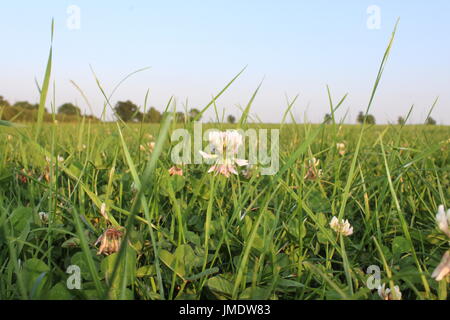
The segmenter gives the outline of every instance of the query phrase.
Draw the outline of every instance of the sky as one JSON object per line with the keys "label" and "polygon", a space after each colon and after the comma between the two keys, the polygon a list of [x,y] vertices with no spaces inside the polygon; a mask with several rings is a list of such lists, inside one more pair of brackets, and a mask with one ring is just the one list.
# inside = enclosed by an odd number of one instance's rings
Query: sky
{"label": "sky", "polygon": [[[405,116],[414,104],[410,123],[423,123],[435,99],[440,98],[431,116],[441,124],[450,125],[450,0],[421,1],[415,0],[319,0],[311,1],[271,0],[211,1],[197,0],[134,1],[80,0],[1,1],[0,33],[2,41],[0,52],[0,94],[12,103],[24,100],[37,103],[39,96],[35,80],[42,83],[50,46],[50,19],[55,18],[51,99],[55,97],[56,106],[66,102],[77,103],[85,113],[91,113],[79,92],[70,81],[74,81],[85,93],[97,116],[103,111],[104,99],[95,81],[94,72],[108,95],[127,74],[145,67],[149,68],[128,78],[112,96],[111,104],[121,100],[131,100],[142,107],[148,89],[148,105],[163,110],[172,95],[179,110],[194,108],[201,109],[245,66],[245,71],[217,101],[220,114],[239,116],[260,83],[261,87],[253,103],[251,112],[264,122],[280,122],[288,102],[298,95],[293,111],[296,122],[320,122],[329,110],[327,91],[328,84],[335,104],[348,92],[347,98],[335,115],[347,123],[354,123],[358,112],[366,109],[379,66],[398,17],[400,21],[389,59],[370,112],[381,123],[395,122],[399,116]],[[204,115],[204,120],[214,119],[214,113],[212,109]]]}

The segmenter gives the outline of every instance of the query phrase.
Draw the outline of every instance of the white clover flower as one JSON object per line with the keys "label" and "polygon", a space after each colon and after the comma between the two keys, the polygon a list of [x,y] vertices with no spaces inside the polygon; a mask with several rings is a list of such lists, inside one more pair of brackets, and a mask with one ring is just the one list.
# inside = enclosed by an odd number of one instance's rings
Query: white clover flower
{"label": "white clover flower", "polygon": [[[65,159],[61,156],[59,155],[58,154],[56,158],[59,163],[65,162],[64,161]],[[45,155],[45,159],[48,164],[49,164],[53,161],[52,160],[50,157],[46,156]]]}
{"label": "white clover flower", "polygon": [[140,150],[145,152],[149,152],[149,153],[153,152],[155,146],[155,142],[149,142],[143,145],[140,145]]}
{"label": "white clover flower", "polygon": [[346,151],[346,149],[345,151],[346,147],[344,143],[337,143],[336,146],[337,150],[338,148],[338,152],[341,156],[345,155]]}
{"label": "white clover flower", "polygon": [[308,160],[308,170],[305,176],[304,175],[304,179],[310,180],[314,180],[321,177],[323,174],[322,170],[317,168],[319,167],[320,162],[321,161],[313,157],[312,159]]}
{"label": "white clover flower", "polygon": [[353,228],[350,224],[348,220],[340,220],[336,217],[334,215],[329,225],[335,232],[340,233],[345,236],[349,236],[353,234]]}
{"label": "white clover flower", "polygon": [[44,212],[39,212],[38,214],[41,221],[41,222],[46,223],[48,223],[48,214]]}
{"label": "white clover flower", "polygon": [[209,133],[209,141],[215,154],[209,154],[202,151],[199,151],[203,158],[208,159],[214,159],[215,161],[214,165],[208,170],[208,173],[212,172],[219,173],[229,178],[231,172],[237,176],[236,165],[241,166],[248,165],[248,160],[236,158],[236,155],[240,146],[242,145],[243,139],[241,134],[235,130],[230,130],[224,132],[214,131]]}
{"label": "white clover flower", "polygon": [[382,300],[401,300],[402,298],[402,294],[398,286],[394,286],[394,293],[393,291],[392,293],[390,288],[386,288],[386,285],[384,284],[378,288],[378,294]]}
{"label": "white clover flower", "polygon": [[446,252],[442,258],[440,263],[436,268],[432,274],[432,278],[435,278],[436,281],[440,281],[450,274],[450,250]]}
{"label": "white clover flower", "polygon": [[450,237],[449,222],[450,224],[450,208],[446,213],[443,205],[440,205],[438,209],[438,212],[436,216],[436,219],[439,229],[443,232],[448,236]]}

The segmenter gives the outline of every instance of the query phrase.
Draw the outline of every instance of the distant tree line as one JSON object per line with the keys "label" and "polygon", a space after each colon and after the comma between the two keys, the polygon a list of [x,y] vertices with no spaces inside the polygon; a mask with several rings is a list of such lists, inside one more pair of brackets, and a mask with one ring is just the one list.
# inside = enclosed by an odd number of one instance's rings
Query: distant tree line
{"label": "distant tree line", "polygon": [[361,111],[360,111],[357,117],[357,123],[362,124],[365,122],[367,124],[376,124],[376,120],[374,116],[370,114],[365,114]]}
{"label": "distant tree line", "polygon": [[[159,123],[165,116],[164,112],[162,113],[154,107],[150,107],[148,111],[142,112],[138,106],[128,99],[127,101],[121,101],[117,102],[114,108],[115,113],[117,118],[119,118],[125,122],[136,122]],[[195,119],[201,112],[197,109],[190,109],[188,113],[180,112],[176,112],[175,117],[177,122],[181,123]],[[201,116],[196,119],[200,120]]]}
{"label": "distant tree line", "polygon": [[[356,120],[358,124],[363,124],[364,122],[367,124],[376,124],[376,120],[374,115],[368,114],[367,115],[363,112],[361,110],[358,114],[358,115]],[[324,117],[324,123],[327,124],[331,124],[333,119],[331,114],[327,113]],[[429,116],[426,120],[425,123],[427,125],[435,125],[438,123],[433,118]],[[403,116],[399,116],[396,122],[400,125],[404,125],[406,124],[406,120]]]}
{"label": "distant tree line", "polygon": [[[32,122],[37,121],[39,105],[31,103],[27,101],[19,101],[11,105],[3,96],[0,96],[0,119],[19,122]],[[101,121],[93,115],[82,115],[79,107],[71,103],[65,103],[57,109],[57,113],[55,117],[44,108],[44,121],[48,122],[53,121],[54,118],[59,121],[68,122],[76,121],[78,117],[82,116],[95,121]]]}
{"label": "distant tree line", "polygon": [[[135,122],[160,123],[167,113],[172,112],[161,112],[152,106],[147,110],[141,110],[136,104],[129,100],[125,101],[118,101],[114,107],[115,117],[125,122]],[[0,96],[0,120],[9,120],[29,122],[36,121],[39,105],[30,103],[27,101],[21,101],[11,104],[2,96]],[[101,120],[92,115],[83,115],[79,107],[71,103],[65,103],[57,108],[57,112],[56,119],[63,121],[76,121],[78,117],[83,116],[97,121]],[[194,119],[201,120],[200,110],[194,108],[186,112],[175,112],[176,122],[183,123]],[[52,121],[54,116],[45,109],[44,117],[44,121]],[[235,123],[236,119],[233,115],[229,115],[226,120],[230,123]]]}
{"label": "distant tree line", "polygon": [[[125,122],[135,122],[160,123],[166,115],[165,112],[161,113],[155,107],[151,107],[143,112],[138,106],[128,99],[127,101],[118,101],[114,108],[116,118],[120,119]],[[18,101],[12,105],[2,96],[0,96],[0,120],[8,120],[29,122],[36,121],[39,105],[31,103],[27,101]],[[76,121],[80,116],[97,121],[101,121],[93,115],[83,115],[79,107],[71,103],[65,103],[57,108],[57,112],[56,119],[60,121]],[[176,122],[181,123],[187,122],[197,118],[197,120],[201,120],[200,111],[194,108],[186,112],[175,112]],[[376,124],[375,116],[359,111],[356,121],[360,124]],[[52,121],[54,116],[45,109],[44,117],[44,121]],[[438,123],[432,117],[428,116],[425,122],[426,125],[435,125]],[[331,114],[327,113],[324,117],[324,123],[328,124],[332,123],[333,119]],[[227,122],[233,124],[237,121],[234,115],[227,115]],[[398,125],[406,125],[406,119],[401,116],[397,120]]]}

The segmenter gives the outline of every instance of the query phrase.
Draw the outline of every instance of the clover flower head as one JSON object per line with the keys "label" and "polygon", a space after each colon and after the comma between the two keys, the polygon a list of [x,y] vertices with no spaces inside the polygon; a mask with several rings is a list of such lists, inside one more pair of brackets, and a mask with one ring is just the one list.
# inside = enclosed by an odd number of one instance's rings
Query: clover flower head
{"label": "clover flower head", "polygon": [[170,176],[178,175],[179,176],[183,176],[183,169],[176,166],[172,166],[168,171]]}
{"label": "clover flower head", "polygon": [[47,222],[48,224],[48,220],[49,218],[48,213],[44,212],[39,212],[38,214],[41,221],[41,222],[46,224]]}
{"label": "clover flower head", "polygon": [[140,151],[151,153],[153,152],[155,146],[155,142],[149,142],[147,143],[142,145],[142,143],[139,148],[140,148]]}
{"label": "clover flower head", "polygon": [[433,277],[436,281],[440,281],[442,280],[450,274],[450,250],[444,254],[440,263],[433,272],[432,275],[432,279]]}
{"label": "clover flower head", "polygon": [[353,234],[353,228],[350,224],[348,220],[340,220],[336,217],[334,215],[330,223],[330,227],[336,232],[341,234],[345,236],[349,236]]}
{"label": "clover flower head", "polygon": [[213,154],[209,154],[202,151],[199,151],[203,158],[215,160],[214,164],[208,171],[208,173],[214,172],[217,174],[221,174],[228,178],[232,174],[237,175],[236,165],[241,166],[248,165],[248,160],[236,158],[238,151],[243,142],[243,137],[237,130],[229,130],[224,132],[214,131],[210,132],[208,138],[210,145],[215,153]]}
{"label": "clover flower head", "polygon": [[341,156],[345,155],[346,151],[346,147],[344,143],[337,143],[336,148],[337,146],[338,152]]}
{"label": "clover flower head", "polygon": [[443,232],[449,237],[450,237],[450,232],[449,228],[450,220],[450,209],[449,209],[446,214],[443,204],[438,207],[438,212],[436,216],[436,219],[439,229]]}
{"label": "clover flower head", "polygon": [[95,243],[95,247],[100,242],[100,246],[97,253],[98,255],[102,254],[109,255],[113,253],[118,252],[120,248],[121,239],[123,235],[123,233],[120,229],[116,228],[108,228],[97,240]]}
{"label": "clover flower head", "polygon": [[400,290],[398,286],[394,286],[393,289],[394,293],[393,291],[392,293],[390,288],[386,288],[386,286],[383,282],[383,285],[378,288],[378,294],[382,300],[400,300],[402,299],[402,295]]}
{"label": "clover flower head", "polygon": [[316,179],[321,177],[323,173],[321,169],[318,169],[319,163],[320,165],[320,160],[316,159],[317,158],[313,158],[309,160],[308,161],[308,167],[306,175],[305,174],[304,179],[311,180],[316,180]]}

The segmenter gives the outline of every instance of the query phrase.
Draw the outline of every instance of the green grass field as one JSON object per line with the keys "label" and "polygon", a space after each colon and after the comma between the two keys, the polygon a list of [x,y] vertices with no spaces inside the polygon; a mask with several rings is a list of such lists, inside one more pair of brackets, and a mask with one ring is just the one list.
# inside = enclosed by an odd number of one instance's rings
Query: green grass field
{"label": "green grass field", "polygon": [[[176,124],[168,115],[161,125],[138,123],[100,123],[81,118],[75,123],[44,123],[44,110],[50,85],[52,57],[51,50],[41,91],[37,122],[19,125],[0,120],[0,299],[372,299],[414,299],[448,299],[449,261],[440,261],[449,248],[449,239],[443,231],[448,221],[443,213],[440,229],[436,220],[439,204],[449,209],[450,183],[450,126],[343,125],[336,121],[334,112],[346,98],[336,103],[330,93],[331,124],[318,125],[287,123],[293,103],[286,108],[281,125],[248,123],[249,113],[256,91],[244,110],[238,124],[231,126],[218,122],[204,125],[205,129],[255,128],[280,129],[279,168],[274,175],[259,175],[257,169],[239,168],[238,174],[229,177],[208,173],[209,164],[185,164],[182,175],[170,175],[172,143],[169,138],[175,129],[182,127],[192,132],[194,123]],[[382,60],[366,110],[366,115],[371,108],[394,38],[393,34]],[[239,74],[200,112],[216,108],[215,102],[237,78]],[[104,111],[110,106],[109,97],[95,79],[105,99]],[[333,217],[348,220],[349,225],[331,224]],[[393,291],[379,294],[376,289],[383,284]],[[442,280],[436,281],[435,269],[441,270]]]}
{"label": "green grass field", "polygon": [[[44,125],[38,138],[35,125],[15,128],[2,127],[0,134],[0,211],[1,215],[0,270],[0,299],[95,299],[99,298],[128,299],[380,299],[376,291],[369,288],[367,269],[370,265],[379,266],[381,283],[399,286],[403,299],[447,299],[448,280],[436,281],[430,276],[448,247],[448,239],[437,227],[435,220],[438,205],[446,204],[450,194],[449,127],[429,126],[372,126],[330,125],[284,125],[280,133],[280,169],[275,176],[233,175],[229,178],[207,173],[209,165],[184,165],[183,176],[169,176],[168,170],[172,165],[169,152],[170,142],[157,139],[175,127],[143,124],[93,124],[82,122],[75,124]],[[122,227],[124,241],[120,251],[110,255],[98,254],[97,238],[109,227]],[[347,219],[355,230],[350,237],[338,236],[328,225],[334,215]],[[69,265],[78,265],[81,271],[81,289],[67,289],[67,282],[72,273],[66,273]],[[307,180],[308,159],[320,159],[321,175]],[[153,151],[139,147],[158,140]],[[336,143],[345,143],[345,153],[340,154]],[[106,218],[100,213],[103,202],[106,206]],[[266,128],[280,127],[275,125],[260,125]],[[229,125],[218,125],[219,129],[229,128]]]}

